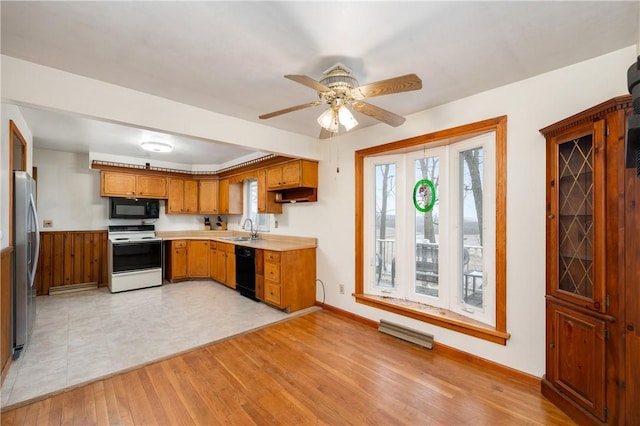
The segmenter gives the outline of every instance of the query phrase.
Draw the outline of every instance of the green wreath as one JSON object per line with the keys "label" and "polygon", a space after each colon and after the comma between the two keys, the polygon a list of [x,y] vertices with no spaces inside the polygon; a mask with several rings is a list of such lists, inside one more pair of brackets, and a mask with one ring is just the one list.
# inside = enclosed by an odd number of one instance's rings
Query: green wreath
{"label": "green wreath", "polygon": [[434,185],[430,180],[426,179],[421,179],[415,184],[413,192],[413,202],[416,209],[421,212],[427,212],[431,210],[434,206],[436,197],[436,193]]}

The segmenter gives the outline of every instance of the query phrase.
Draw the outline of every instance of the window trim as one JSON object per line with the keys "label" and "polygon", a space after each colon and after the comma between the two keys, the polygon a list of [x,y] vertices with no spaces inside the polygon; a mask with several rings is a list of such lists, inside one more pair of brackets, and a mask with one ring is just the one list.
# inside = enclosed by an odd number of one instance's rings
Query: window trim
{"label": "window trim", "polygon": [[[506,308],[506,155],[506,142],[507,116],[500,116],[398,141],[355,151],[355,291],[354,295],[356,302],[415,319],[485,340],[504,345],[511,336],[507,333]],[[476,136],[488,132],[495,132],[495,195],[496,199],[495,250],[495,293],[495,327],[456,314],[452,311],[404,301],[401,304],[390,298],[364,294],[364,242],[365,238],[364,227],[364,161],[366,157],[385,154],[408,152],[418,147],[429,144],[429,148],[450,144],[464,138]]]}
{"label": "window trim", "polygon": [[[269,218],[267,213],[260,213],[258,208],[259,188],[258,179],[251,177],[242,181],[243,185],[243,190],[244,205],[247,206],[242,215],[242,223],[244,226],[246,219],[251,219],[254,227],[257,232],[270,232],[270,227]],[[255,210],[256,218],[252,217],[253,209],[251,209],[251,201],[250,188],[253,183],[256,187],[257,195],[256,199]],[[259,218],[264,217],[264,223],[262,227]]]}

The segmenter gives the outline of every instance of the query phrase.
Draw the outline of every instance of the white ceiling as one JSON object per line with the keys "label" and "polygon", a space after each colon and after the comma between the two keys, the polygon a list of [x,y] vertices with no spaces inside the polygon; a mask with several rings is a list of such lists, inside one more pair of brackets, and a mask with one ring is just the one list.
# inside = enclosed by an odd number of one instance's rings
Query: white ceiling
{"label": "white ceiling", "polygon": [[[164,2],[107,2],[1,1],[1,44],[2,54],[134,89],[235,117],[314,137],[320,133],[315,120],[324,107],[311,108],[260,121],[258,115],[317,100],[315,91],[282,77],[286,74],[305,74],[319,81],[323,72],[338,61],[348,65],[361,85],[414,72],[423,80],[423,90],[373,98],[370,103],[403,116],[636,44],[639,36],[639,3],[603,1],[569,2],[426,2],[422,1],[294,2]],[[93,151],[141,157],[137,144],[143,131],[83,118],[25,109],[23,113],[34,135],[34,146],[83,152]],[[220,164],[251,153],[244,148],[172,136],[175,145],[183,147],[172,155],[171,161],[193,164]],[[354,131],[379,122],[356,112],[360,124]]]}

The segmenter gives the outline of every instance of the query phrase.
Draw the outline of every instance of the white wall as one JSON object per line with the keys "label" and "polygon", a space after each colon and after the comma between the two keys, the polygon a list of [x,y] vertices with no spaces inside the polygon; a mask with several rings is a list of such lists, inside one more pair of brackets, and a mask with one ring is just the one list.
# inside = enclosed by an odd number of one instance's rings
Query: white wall
{"label": "white wall", "polygon": [[[545,143],[539,129],[613,97],[627,94],[626,71],[636,58],[634,46],[592,60],[522,81],[410,116],[405,124],[396,130],[382,124],[329,140],[320,163],[319,201],[314,209],[292,211],[289,220],[299,229],[305,229],[318,238],[318,276],[326,286],[326,303],[374,320],[386,319],[434,334],[436,341],[539,377],[544,373],[544,355],[545,221]],[[350,294],[354,291],[354,234],[355,230],[354,201],[354,150],[373,146],[502,115],[508,115],[507,154],[507,330],[512,336],[505,347],[356,303]],[[337,150],[339,146],[340,172],[336,174]],[[345,294],[339,294],[338,284],[346,285]],[[317,297],[322,299],[322,291],[318,288]]]}
{"label": "white wall", "polygon": [[27,153],[27,170],[31,172],[33,163],[32,148],[32,134],[23,117],[18,108],[14,105],[2,104],[0,133],[1,131],[0,158],[0,228],[2,235],[2,239],[0,239],[0,250],[8,246],[10,204],[9,199],[9,187],[12,174],[10,170],[9,149],[11,142],[9,132],[9,123],[12,119],[27,143],[26,155]]}
{"label": "white wall", "polygon": [[[100,170],[90,169],[89,155],[85,154],[65,152],[42,149],[34,149],[34,165],[38,170],[38,212],[41,229],[45,231],[80,230],[106,230],[108,225],[133,224],[141,224],[140,220],[108,219],[108,197],[100,197]],[[204,229],[203,216],[199,215],[165,215],[165,200],[160,200],[161,206],[160,216],[156,221],[146,219],[145,223],[154,223],[159,230],[187,230]],[[53,220],[53,228],[42,228],[44,220]]]}
{"label": "white wall", "polygon": [[[291,142],[297,138],[304,141],[312,157],[320,158],[318,202],[284,206],[284,213],[276,217],[280,225],[273,233],[316,237],[318,241],[317,260],[317,277],[323,281],[326,294],[318,287],[318,300],[374,320],[383,318],[434,334],[438,342],[539,377],[544,372],[545,170],[545,145],[539,129],[610,98],[626,94],[626,70],[636,59],[634,46],[592,60],[512,84],[409,116],[403,126],[394,129],[383,124],[312,144],[304,137],[290,134],[281,141],[281,133],[252,126],[250,132],[259,133],[260,147],[284,154],[300,155],[300,148]],[[354,290],[354,193],[354,151],[360,149],[501,115],[508,115],[507,185],[507,330],[512,336],[505,347],[355,303],[351,294]],[[10,73],[3,61],[3,97],[9,84],[12,101],[80,113],[83,107],[90,108],[89,115],[125,122],[129,111],[135,123],[153,128],[154,114],[166,119],[167,112],[184,108],[137,92],[134,97],[123,88],[12,60]],[[197,122],[207,114],[181,115],[182,122],[163,120],[161,130],[185,134],[194,129],[199,136],[210,137],[215,128]],[[146,117],[119,107],[122,96],[133,101],[139,111],[148,111]],[[22,86],[44,81],[59,81],[65,96],[41,83],[34,89]],[[234,142],[231,135],[237,127],[237,120],[231,119],[220,140]],[[51,214],[54,221],[60,213],[43,205],[41,215]],[[158,222],[159,229],[184,225],[172,222]],[[238,143],[244,142],[250,134],[239,129]],[[225,121],[215,115],[215,127],[219,129]],[[85,102],[83,93],[94,93],[90,102]],[[91,218],[92,226],[102,222],[105,218]],[[339,294],[338,285],[345,284],[345,294]],[[53,166],[49,173],[54,176],[58,173]],[[64,182],[70,185],[73,181],[68,176]],[[193,224],[184,222],[185,228]]]}

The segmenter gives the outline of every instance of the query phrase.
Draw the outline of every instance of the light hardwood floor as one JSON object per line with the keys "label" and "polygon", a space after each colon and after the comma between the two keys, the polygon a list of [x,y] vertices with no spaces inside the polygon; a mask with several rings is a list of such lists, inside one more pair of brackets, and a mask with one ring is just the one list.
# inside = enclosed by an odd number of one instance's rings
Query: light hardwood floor
{"label": "light hardwood floor", "polygon": [[2,425],[115,424],[158,425],[201,424],[275,424],[434,425],[550,425],[573,424],[568,418],[542,396],[535,384],[499,374],[440,352],[427,350],[379,333],[376,329],[323,310],[315,312],[235,337],[105,379],[2,413]]}

